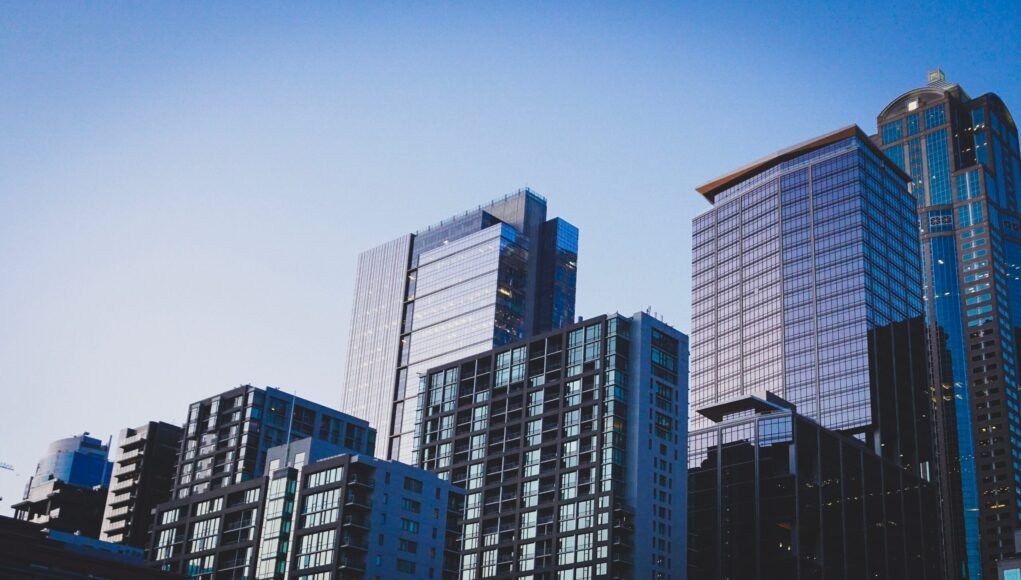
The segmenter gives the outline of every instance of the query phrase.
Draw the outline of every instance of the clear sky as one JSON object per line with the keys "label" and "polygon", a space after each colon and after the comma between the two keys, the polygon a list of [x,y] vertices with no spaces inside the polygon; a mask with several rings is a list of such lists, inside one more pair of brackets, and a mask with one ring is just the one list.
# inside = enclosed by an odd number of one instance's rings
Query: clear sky
{"label": "clear sky", "polygon": [[873,133],[875,115],[895,96],[925,83],[927,69],[940,66],[972,95],[996,91],[1016,113],[1021,111],[1021,43],[1018,2],[782,3],[397,3],[33,2],[2,0],[0,4],[0,460],[15,465],[17,473],[0,470],[0,513],[8,513],[49,441],[86,430],[102,438],[153,419],[181,423],[189,402],[244,383],[280,387],[325,404],[336,405],[344,362],[356,253],[527,185],[549,198],[550,212],[580,227],[578,314],[631,313],[649,306],[684,331],[689,327],[690,219],[707,207],[693,187],[780,148],[854,122]]}

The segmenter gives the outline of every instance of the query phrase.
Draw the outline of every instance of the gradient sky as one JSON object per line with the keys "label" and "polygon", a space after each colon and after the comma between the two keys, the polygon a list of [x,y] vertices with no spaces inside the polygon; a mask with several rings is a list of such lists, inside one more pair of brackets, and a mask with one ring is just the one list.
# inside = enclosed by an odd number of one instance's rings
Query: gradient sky
{"label": "gradient sky", "polygon": [[276,386],[328,405],[336,405],[345,356],[356,253],[527,185],[548,198],[550,212],[580,227],[578,314],[631,313],[649,306],[683,331],[689,329],[690,219],[707,207],[693,187],[782,147],[855,122],[873,133],[875,116],[891,99],[924,83],[928,69],[938,66],[973,95],[996,91],[1015,112],[1021,111],[1021,11],[1015,1],[966,5],[956,2],[880,3],[712,3],[473,3],[359,4],[26,2],[0,0],[0,462],[15,464],[17,474],[0,470],[0,513],[8,514],[48,442],[86,430],[103,439],[149,420],[184,422],[188,403],[243,383]]}

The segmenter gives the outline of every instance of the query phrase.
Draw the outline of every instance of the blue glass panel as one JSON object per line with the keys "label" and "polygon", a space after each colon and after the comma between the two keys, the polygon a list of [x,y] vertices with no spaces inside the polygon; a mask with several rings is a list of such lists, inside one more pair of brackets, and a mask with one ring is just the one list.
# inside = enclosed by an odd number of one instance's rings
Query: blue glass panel
{"label": "blue glass panel", "polygon": [[888,123],[882,127],[882,144],[888,144],[900,140],[903,136],[903,124],[902,120],[898,119],[899,120]]}
{"label": "blue glass panel", "polygon": [[920,129],[919,118],[917,113],[908,116],[906,120],[907,121],[908,135],[914,135],[918,133]]}
{"label": "blue glass panel", "polygon": [[933,205],[951,203],[949,154],[947,144],[946,130],[943,130],[926,135],[926,152],[929,181],[929,203]]}
{"label": "blue glass panel", "polygon": [[906,172],[904,149],[903,145],[895,145],[884,150],[887,156],[902,170]]}
{"label": "blue glass panel", "polygon": [[974,202],[966,206],[958,207],[958,227],[964,228],[981,223],[984,219],[982,202]]}
{"label": "blue glass panel", "polygon": [[982,107],[977,107],[971,111],[972,123],[973,128],[979,128],[985,125],[984,116]]}
{"label": "blue glass panel", "polygon": [[963,201],[977,197],[981,194],[979,174],[978,170],[973,170],[966,173],[956,176],[957,201]]}
{"label": "blue glass panel", "polygon": [[943,105],[941,104],[928,109],[925,112],[925,129],[931,129],[937,127],[945,123],[945,110]]}

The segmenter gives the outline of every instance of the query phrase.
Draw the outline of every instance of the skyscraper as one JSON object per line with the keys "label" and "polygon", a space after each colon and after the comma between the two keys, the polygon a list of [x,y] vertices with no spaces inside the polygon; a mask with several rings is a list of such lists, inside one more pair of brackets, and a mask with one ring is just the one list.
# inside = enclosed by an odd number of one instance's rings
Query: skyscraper
{"label": "skyscraper", "polygon": [[932,394],[928,381],[918,242],[913,200],[906,186],[907,177],[854,125],[778,152],[697,188],[715,206],[694,219],[691,404],[689,446],[689,575],[693,578],[939,578],[941,565],[938,501],[932,478],[931,420]]}
{"label": "skyscraper", "polygon": [[930,72],[928,84],[897,97],[878,115],[876,140],[888,157],[912,177],[920,224],[926,307],[930,335],[933,383],[940,386],[939,440],[949,492],[945,505],[954,535],[951,541],[955,569],[970,578],[996,578],[996,561],[1015,554],[1013,538],[1021,516],[1021,420],[1019,416],[1017,351],[1021,321],[1021,225],[1017,193],[1021,180],[1016,125],[1002,100],[991,92],[973,99],[958,85],[947,82],[941,70]]}
{"label": "skyscraper", "polygon": [[122,430],[119,437],[115,465],[107,498],[100,539],[111,543],[121,543],[139,548],[145,548],[148,542],[148,534],[153,522],[151,512],[156,505],[169,499],[183,430],[179,426],[154,421],[139,427]]}
{"label": "skyscraper", "polygon": [[419,374],[430,368],[572,322],[574,311],[578,229],[559,218],[546,220],[546,201],[527,188],[420,231],[405,235],[359,255],[345,380],[342,391],[341,407],[351,414],[367,419],[383,439],[376,454],[409,463],[414,462],[413,441]]}
{"label": "skyscraper", "polygon": [[420,465],[466,491],[460,578],[633,578],[684,579],[685,562],[685,421],[687,409],[687,337],[650,315],[641,312],[632,317],[602,316],[428,370],[420,396]]}

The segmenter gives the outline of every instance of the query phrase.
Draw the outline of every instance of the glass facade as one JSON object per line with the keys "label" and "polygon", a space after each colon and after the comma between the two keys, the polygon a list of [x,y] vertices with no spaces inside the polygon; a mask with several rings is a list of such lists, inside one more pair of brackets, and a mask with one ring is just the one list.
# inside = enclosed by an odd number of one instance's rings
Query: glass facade
{"label": "glass facade", "polygon": [[686,480],[684,467],[687,357],[687,337],[647,314],[601,317],[430,370],[423,380],[419,403],[419,466],[466,490],[460,566],[460,578],[675,578],[684,561]]}
{"label": "glass facade", "polygon": [[[711,210],[694,219],[692,341],[692,408],[765,389],[797,405],[798,412],[829,428],[856,435],[879,452],[890,453],[879,441],[877,412],[888,412],[893,421],[911,421],[912,413],[878,407],[882,379],[874,367],[879,353],[873,330],[922,316],[920,267],[913,204],[907,202],[903,183],[858,137],[850,137],[796,157],[760,173],[719,193]],[[692,430],[709,426],[709,419],[690,413]],[[914,413],[918,392],[902,400]],[[914,386],[924,392],[924,378],[918,377]]]}
{"label": "glass facade", "polygon": [[[921,240],[932,379],[940,394],[937,418],[948,542],[954,572],[966,578],[996,578],[996,560],[1016,554],[1011,536],[1018,524],[1021,489],[1021,422],[1018,415],[1017,359],[1019,280],[1015,267],[1021,257],[1016,192],[1019,169],[1016,129],[1002,101],[991,93],[972,100],[959,86],[939,80],[893,100],[877,118],[883,150],[895,163],[907,154],[916,186],[922,230]],[[906,122],[913,137],[897,137],[885,127]]]}
{"label": "glass facade", "polygon": [[561,219],[546,220],[546,201],[531,191],[524,190],[361,254],[359,260],[342,407],[357,416],[363,417],[387,437],[378,454],[407,462],[414,461],[414,427],[419,375],[429,368],[570,323],[574,315],[578,229]]}
{"label": "glass facade", "polygon": [[[698,188],[715,206],[694,220],[691,401],[689,447],[689,528],[688,575],[693,578],[941,578],[940,509],[935,485],[931,425],[934,396],[929,384],[915,200],[904,184],[910,179],[856,127],[849,127],[775,154],[764,161]],[[883,129],[884,139],[902,138],[901,125]]]}

